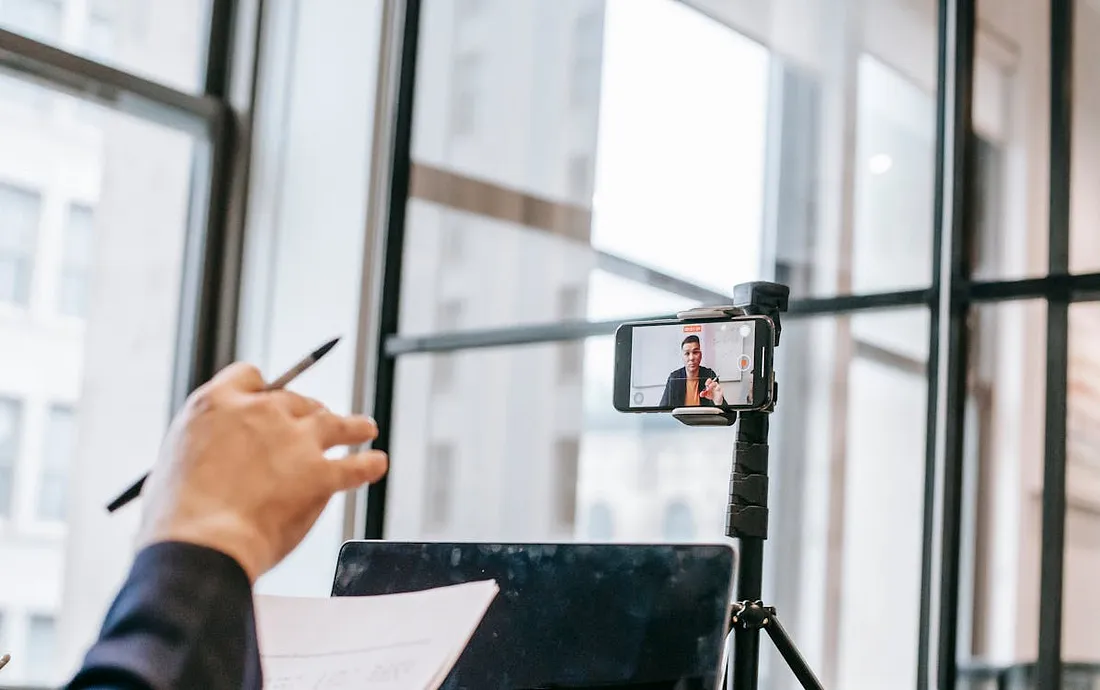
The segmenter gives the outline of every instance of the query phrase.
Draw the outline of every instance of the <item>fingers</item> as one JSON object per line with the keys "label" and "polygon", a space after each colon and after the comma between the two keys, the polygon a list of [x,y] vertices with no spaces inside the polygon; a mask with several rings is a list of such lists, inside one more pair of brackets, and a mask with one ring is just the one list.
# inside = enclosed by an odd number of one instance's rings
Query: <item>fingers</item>
{"label": "fingers", "polygon": [[343,416],[334,414],[322,408],[310,415],[309,420],[313,426],[316,437],[324,449],[344,445],[356,445],[368,442],[377,437],[378,431],[377,426],[373,419],[359,415]]}
{"label": "fingers", "polygon": [[294,417],[305,417],[319,411],[325,408],[318,400],[285,390],[276,390],[264,394],[271,397],[274,402],[288,412]]}
{"label": "fingers", "polygon": [[221,370],[211,379],[211,383],[218,386],[225,386],[245,392],[254,392],[262,390],[265,385],[262,375],[257,367],[251,364],[243,362],[235,362]]}
{"label": "fingers", "polygon": [[384,476],[388,468],[388,459],[385,452],[374,450],[351,454],[347,457],[326,462],[331,478],[332,493],[354,489],[368,483],[376,482]]}

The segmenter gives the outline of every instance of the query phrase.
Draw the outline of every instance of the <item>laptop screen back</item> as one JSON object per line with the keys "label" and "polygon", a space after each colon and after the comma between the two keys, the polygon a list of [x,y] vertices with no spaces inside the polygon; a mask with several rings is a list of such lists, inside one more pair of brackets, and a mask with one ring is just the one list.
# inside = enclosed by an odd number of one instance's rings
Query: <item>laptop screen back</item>
{"label": "laptop screen back", "polygon": [[341,548],[332,593],[335,597],[391,594],[488,579],[494,579],[501,589],[443,687],[447,690],[610,687],[713,688],[726,632],[734,572],[735,552],[726,545],[642,545],[419,543],[353,541]]}

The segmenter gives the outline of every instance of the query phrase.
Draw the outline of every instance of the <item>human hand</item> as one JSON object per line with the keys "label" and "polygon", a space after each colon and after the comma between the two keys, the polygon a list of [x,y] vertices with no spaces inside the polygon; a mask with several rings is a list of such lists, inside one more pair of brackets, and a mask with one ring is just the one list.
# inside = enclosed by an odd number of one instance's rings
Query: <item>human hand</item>
{"label": "human hand", "polygon": [[705,389],[702,394],[702,396],[711,400],[717,405],[723,404],[724,400],[724,395],[720,384],[716,378],[709,378],[705,384]]}
{"label": "human hand", "polygon": [[139,541],[142,546],[165,541],[183,541],[216,549],[238,560],[252,582],[280,562],[305,536],[334,494],[379,480],[387,470],[387,458],[383,452],[370,450],[329,461],[323,453],[331,447],[360,445],[377,437],[375,421],[363,416],[339,416],[327,410],[319,402],[285,390],[266,390],[261,374],[251,365],[236,363],[223,370],[192,394],[171,424],[145,491],[145,510]]}

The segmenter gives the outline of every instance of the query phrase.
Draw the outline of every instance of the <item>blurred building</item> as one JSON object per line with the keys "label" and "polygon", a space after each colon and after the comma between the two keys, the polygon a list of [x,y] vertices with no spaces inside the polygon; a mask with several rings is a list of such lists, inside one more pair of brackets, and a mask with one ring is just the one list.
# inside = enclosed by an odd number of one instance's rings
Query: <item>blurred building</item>
{"label": "blurred building", "polygon": [[[109,592],[117,588],[131,553],[136,511],[108,521],[104,503],[153,463],[170,407],[171,374],[193,151],[202,154],[189,137],[128,118],[0,72],[0,332],[0,646],[14,657],[2,676],[3,683],[48,684],[59,682],[68,670],[61,662],[64,645],[78,653],[99,626]],[[196,3],[145,3],[134,0],[4,0],[0,5],[0,26],[108,62],[139,60],[163,79],[196,82],[199,72],[196,54],[205,36],[203,8]]]}

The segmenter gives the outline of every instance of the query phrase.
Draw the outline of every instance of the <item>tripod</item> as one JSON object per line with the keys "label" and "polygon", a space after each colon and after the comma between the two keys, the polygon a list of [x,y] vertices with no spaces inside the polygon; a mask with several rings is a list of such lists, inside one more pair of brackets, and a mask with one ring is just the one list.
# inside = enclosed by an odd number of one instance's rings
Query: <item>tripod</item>
{"label": "tripod", "polygon": [[763,557],[763,542],[767,535],[768,446],[767,439],[769,425],[768,412],[745,412],[740,415],[731,479],[726,534],[740,540],[740,554],[736,598],[731,621],[734,627],[734,653],[731,673],[727,674],[732,690],[756,690],[758,674],[759,634],[762,629],[767,633],[803,688],[821,690],[823,686],[810,669],[777,617],[775,608],[764,606],[761,600]]}
{"label": "tripod", "polygon": [[[769,415],[774,410],[778,389],[772,375],[772,396],[761,409],[738,413],[717,408],[680,408],[673,411],[673,417],[690,426],[738,425],[729,489],[726,535],[740,542],[736,598],[731,619],[734,638],[733,658],[726,676],[728,690],[757,690],[758,684],[760,630],[766,632],[804,689],[824,690],[779,621],[774,607],[765,606],[762,601],[763,545],[768,529],[768,445]],[[781,333],[780,314],[788,309],[789,287],[773,283],[755,282],[737,285],[734,289],[734,305],[691,310],[677,315],[680,320],[720,315],[734,316],[763,315],[770,318],[774,326],[776,347]]]}

